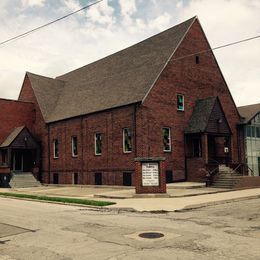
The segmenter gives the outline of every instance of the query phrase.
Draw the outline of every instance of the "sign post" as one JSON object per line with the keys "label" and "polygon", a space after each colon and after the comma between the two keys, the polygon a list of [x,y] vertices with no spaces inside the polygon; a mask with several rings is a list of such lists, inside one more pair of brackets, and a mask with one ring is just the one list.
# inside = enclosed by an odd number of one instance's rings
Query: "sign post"
{"label": "sign post", "polygon": [[166,193],[166,186],[165,169],[164,164],[165,158],[159,157],[153,157],[151,158],[136,158],[135,161],[135,180],[136,194],[148,194],[161,193]]}

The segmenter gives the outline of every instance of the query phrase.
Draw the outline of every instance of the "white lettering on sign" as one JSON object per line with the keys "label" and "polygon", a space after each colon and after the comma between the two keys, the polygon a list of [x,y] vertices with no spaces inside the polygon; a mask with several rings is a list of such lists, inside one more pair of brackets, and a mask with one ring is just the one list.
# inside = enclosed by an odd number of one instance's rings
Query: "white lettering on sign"
{"label": "white lettering on sign", "polygon": [[150,163],[142,163],[142,185],[145,186],[159,186],[159,167],[157,162],[152,162]]}

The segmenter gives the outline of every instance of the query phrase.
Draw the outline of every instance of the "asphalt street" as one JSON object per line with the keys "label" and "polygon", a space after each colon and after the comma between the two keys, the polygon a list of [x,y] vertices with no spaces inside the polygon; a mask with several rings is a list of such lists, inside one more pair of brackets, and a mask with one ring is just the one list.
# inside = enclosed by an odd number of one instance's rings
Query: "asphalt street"
{"label": "asphalt street", "polygon": [[[119,212],[115,210],[101,210],[70,206],[18,200],[0,197],[0,260],[19,259],[23,260],[60,259],[140,259],[226,259],[260,259],[260,198],[249,199],[238,202],[223,203],[223,204],[178,212],[159,213],[139,212]],[[145,232],[158,232],[165,236],[156,239],[142,238],[138,235]]]}

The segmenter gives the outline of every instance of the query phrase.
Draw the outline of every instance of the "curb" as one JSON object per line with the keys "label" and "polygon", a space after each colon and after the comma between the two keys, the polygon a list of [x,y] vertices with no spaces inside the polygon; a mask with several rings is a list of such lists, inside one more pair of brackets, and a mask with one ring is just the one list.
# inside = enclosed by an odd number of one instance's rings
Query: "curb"
{"label": "curb", "polygon": [[205,203],[190,205],[192,206],[186,206],[182,209],[178,210],[174,210],[173,212],[182,212],[191,210],[196,209],[204,208],[205,207],[218,205],[223,204],[235,202],[238,202],[246,200],[260,198],[260,195],[252,195],[250,196],[243,197],[239,198],[229,199],[218,201]]}

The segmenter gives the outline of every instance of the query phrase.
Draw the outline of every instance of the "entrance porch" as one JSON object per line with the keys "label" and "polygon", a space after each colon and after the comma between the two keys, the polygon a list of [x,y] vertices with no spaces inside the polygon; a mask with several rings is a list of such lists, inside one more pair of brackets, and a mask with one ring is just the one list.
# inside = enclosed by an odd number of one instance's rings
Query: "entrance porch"
{"label": "entrance porch", "polygon": [[10,181],[14,173],[15,174],[30,172],[33,173],[36,178],[39,179],[39,165],[40,149],[39,144],[35,140],[29,131],[26,127],[18,127],[13,130],[0,146],[0,186],[4,187],[8,187]]}

